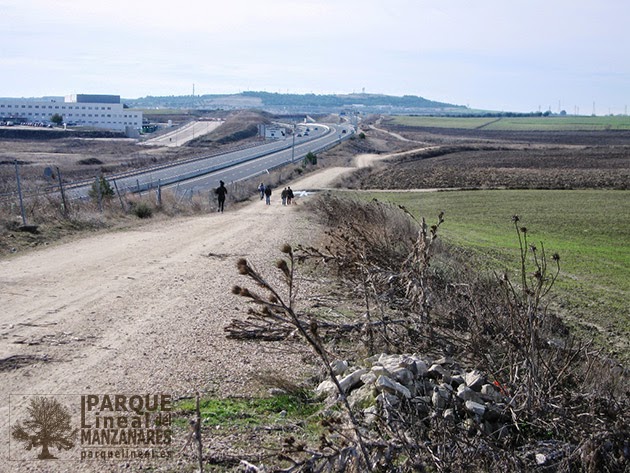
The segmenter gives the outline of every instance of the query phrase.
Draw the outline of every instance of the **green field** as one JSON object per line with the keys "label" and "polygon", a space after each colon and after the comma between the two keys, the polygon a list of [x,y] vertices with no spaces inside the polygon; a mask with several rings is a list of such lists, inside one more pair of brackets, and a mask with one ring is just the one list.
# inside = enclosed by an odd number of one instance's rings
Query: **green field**
{"label": "green field", "polygon": [[361,193],[362,198],[374,198],[403,205],[418,217],[424,216],[430,224],[434,222],[439,211],[445,211],[445,222],[440,229],[441,237],[446,241],[472,251],[479,260],[479,266],[489,270],[516,270],[518,266],[518,242],[511,216],[517,214],[521,219],[519,225],[527,226],[530,242],[540,248],[542,242],[549,257],[556,252],[561,256],[561,272],[555,291],[557,306],[572,324],[621,351],[623,358],[628,359],[630,334],[630,211],[630,191],[584,190],[566,191],[518,190],[498,190],[493,191],[432,192],[428,193]]}
{"label": "green field", "polygon": [[518,131],[577,131],[600,130],[630,130],[630,116],[569,116],[531,117],[506,117],[502,118],[490,117],[473,117],[469,118],[459,117],[431,117],[397,116],[392,119],[391,123],[404,126],[467,129],[474,129],[481,128],[485,130]]}

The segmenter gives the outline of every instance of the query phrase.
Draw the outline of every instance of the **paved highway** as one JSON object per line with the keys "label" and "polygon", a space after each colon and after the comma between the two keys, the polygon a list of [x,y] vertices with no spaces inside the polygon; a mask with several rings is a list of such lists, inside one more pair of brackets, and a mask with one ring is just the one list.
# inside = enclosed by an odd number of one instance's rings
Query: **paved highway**
{"label": "paved highway", "polygon": [[[160,167],[143,172],[125,176],[108,176],[109,181],[115,181],[116,186],[120,192],[142,192],[162,186],[176,187],[178,193],[202,192],[218,187],[219,180],[230,183],[256,176],[264,173],[268,170],[301,159],[310,151],[315,153],[350,137],[353,131],[349,125],[328,125],[311,123],[299,125],[303,131],[307,126],[310,130],[307,136],[297,130],[295,138],[291,136],[284,140],[273,141],[258,146],[213,156],[206,156],[187,161],[183,163]],[[91,186],[68,189],[67,193],[70,198],[85,198]]]}
{"label": "paved highway", "polygon": [[[310,152],[316,153],[324,149],[330,147],[349,137],[351,131],[348,126],[342,127],[330,125],[313,124],[308,126],[311,130],[310,136],[315,132],[315,136],[296,138],[294,148],[292,138],[287,139],[289,147],[257,158],[236,164],[227,168],[178,183],[177,188],[177,193],[186,193],[201,192],[218,187],[220,179],[227,184],[247,179],[262,174],[277,167],[302,160]],[[346,129],[347,133],[342,133],[342,129]],[[313,130],[316,126],[320,130]]]}
{"label": "paved highway", "polygon": [[188,142],[198,137],[209,133],[220,126],[224,121],[216,120],[218,121],[193,121],[181,127],[176,128],[163,134],[140,143],[140,145],[149,146],[158,146],[177,147],[185,145]]}

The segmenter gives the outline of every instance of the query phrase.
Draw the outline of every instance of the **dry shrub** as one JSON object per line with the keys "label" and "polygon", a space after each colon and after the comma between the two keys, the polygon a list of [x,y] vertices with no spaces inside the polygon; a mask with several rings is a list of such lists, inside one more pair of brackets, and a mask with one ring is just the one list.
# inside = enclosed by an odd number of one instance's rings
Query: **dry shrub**
{"label": "dry shrub", "polygon": [[[400,207],[381,202],[375,199],[367,203],[357,200],[338,196],[328,193],[313,200],[309,205],[319,218],[329,229],[326,233],[329,238],[325,248],[341,257],[344,252],[348,261],[364,260],[380,267],[392,270],[400,265],[411,251],[418,232],[418,224],[409,218],[409,214]],[[345,271],[357,271],[356,265],[349,264],[344,266]]]}
{"label": "dry shrub", "polygon": [[[279,264],[276,268],[284,272],[289,295],[295,278],[293,261],[315,261],[341,279],[362,309],[335,326],[321,322],[315,313],[299,311],[293,296],[287,305],[278,302],[277,292],[243,261],[239,263],[239,271],[273,294],[268,298],[240,287],[235,291],[263,309],[249,311],[262,335],[280,326],[296,329],[312,347],[332,383],[338,383],[328,361],[353,348],[356,357],[384,349],[392,353],[422,353],[448,357],[455,363],[486,372],[488,377],[510,400],[500,415],[504,427],[497,431],[488,430],[486,423],[458,424],[424,410],[422,401],[400,399],[400,404],[368,425],[360,412],[352,412],[340,387],[338,399],[346,412],[345,421],[334,415],[324,416],[326,432],[320,446],[309,449],[311,456],[305,460],[303,448],[293,450],[285,445],[284,456],[295,463],[288,471],[311,471],[319,467],[351,472],[356,467],[387,471],[484,471],[625,472],[630,460],[630,409],[628,372],[613,361],[605,358],[587,341],[574,338],[558,317],[548,311],[546,297],[558,275],[560,259],[528,244],[526,231],[513,219],[522,258],[516,263],[519,279],[513,282],[503,275],[485,275],[474,269],[476,262],[463,258],[456,250],[445,251],[435,244],[442,217],[432,226],[413,220],[404,209],[374,201],[365,204],[327,194],[316,201],[316,210],[329,227],[323,248],[299,248],[291,256],[291,265]],[[545,466],[537,466],[537,456],[544,451]]]}

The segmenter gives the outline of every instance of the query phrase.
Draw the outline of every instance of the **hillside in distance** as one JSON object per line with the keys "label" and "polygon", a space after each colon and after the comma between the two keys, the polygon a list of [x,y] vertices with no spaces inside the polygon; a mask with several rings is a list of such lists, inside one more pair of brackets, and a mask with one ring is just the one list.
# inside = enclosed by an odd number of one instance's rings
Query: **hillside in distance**
{"label": "hillside in distance", "polygon": [[151,96],[135,99],[125,99],[124,102],[131,107],[138,108],[174,108],[197,109],[219,109],[228,110],[248,108],[254,108],[277,114],[290,113],[339,113],[351,111],[359,111],[367,113],[430,114],[441,114],[466,113],[468,107],[430,100],[419,96],[407,95],[401,97],[378,94],[346,94],[342,95],[294,94],[273,93],[256,91],[246,91],[238,94],[224,95],[157,96]]}

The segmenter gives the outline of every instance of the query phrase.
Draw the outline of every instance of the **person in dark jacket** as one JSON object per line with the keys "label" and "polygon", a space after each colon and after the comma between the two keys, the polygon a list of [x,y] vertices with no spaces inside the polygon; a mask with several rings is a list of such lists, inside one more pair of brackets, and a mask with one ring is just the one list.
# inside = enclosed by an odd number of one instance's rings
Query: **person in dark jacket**
{"label": "person in dark jacket", "polygon": [[294,197],[294,194],[290,186],[287,189],[287,205],[291,205]]}
{"label": "person in dark jacket", "polygon": [[266,205],[270,205],[270,197],[272,193],[272,191],[271,186],[267,185],[265,188]]}
{"label": "person in dark jacket", "polygon": [[288,189],[284,188],[281,194],[282,205],[285,206],[287,203],[287,190]]}
{"label": "person in dark jacket", "polygon": [[220,181],[220,185],[215,191],[216,196],[217,194],[218,200],[218,212],[223,212],[224,208],[225,199],[227,194],[227,190],[225,186],[223,181]]}

